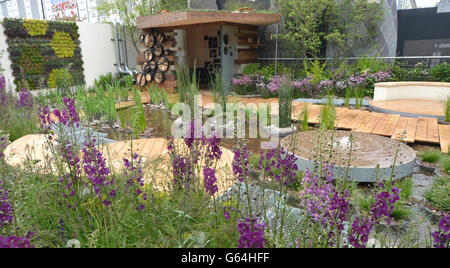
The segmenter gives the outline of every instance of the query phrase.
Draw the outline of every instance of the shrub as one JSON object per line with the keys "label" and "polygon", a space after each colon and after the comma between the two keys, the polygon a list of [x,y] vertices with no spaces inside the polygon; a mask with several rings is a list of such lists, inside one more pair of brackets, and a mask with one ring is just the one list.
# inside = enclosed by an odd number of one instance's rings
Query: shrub
{"label": "shrub", "polygon": [[37,110],[35,106],[33,97],[29,91],[23,89],[19,94],[19,98],[10,92],[7,92],[4,78],[3,75],[0,79],[0,130],[1,130],[9,134],[10,141],[14,141],[28,134],[33,134],[38,133],[38,129]]}
{"label": "shrub", "polygon": [[444,156],[446,157],[443,157],[440,163],[441,168],[448,174],[450,174],[450,157],[448,156]]}
{"label": "shrub", "polygon": [[433,183],[433,187],[425,193],[425,197],[427,201],[434,205],[436,207],[446,212],[450,212],[450,177],[445,177],[439,178]]}
{"label": "shrub", "polygon": [[45,35],[47,31],[48,27],[48,25],[46,21],[44,20],[38,20],[24,19],[23,24],[23,25],[28,32],[29,35],[32,36],[36,36]]}
{"label": "shrub", "polygon": [[281,128],[286,128],[291,127],[292,117],[292,111],[293,89],[290,82],[291,81],[287,78],[282,78],[279,82],[280,84],[278,93],[279,95],[279,124]]}
{"label": "shrub", "polygon": [[54,69],[50,74],[47,82],[49,87],[52,88],[61,88],[73,85],[73,80],[72,76],[70,72],[67,68],[63,68],[59,69]]}
{"label": "shrub", "polygon": [[258,74],[259,71],[261,66],[260,65],[259,63],[251,63],[246,66],[245,66],[243,70],[243,74],[246,75]]}
{"label": "shrub", "polygon": [[446,82],[450,82],[450,64],[446,62],[442,62],[444,63],[439,64],[434,67],[430,69],[431,79],[434,81]]}
{"label": "shrub", "polygon": [[428,149],[420,153],[419,154],[423,161],[429,163],[437,163],[440,161],[442,153],[438,150],[434,149]]}
{"label": "shrub", "polygon": [[72,38],[69,33],[56,31],[50,43],[50,45],[53,49],[56,55],[60,58],[70,58],[74,56],[75,50],[76,45],[72,39]]}
{"label": "shrub", "polygon": [[239,95],[251,95],[259,93],[257,91],[255,77],[247,75],[242,75],[242,76],[235,78],[232,79],[233,86],[234,90],[235,93]]}

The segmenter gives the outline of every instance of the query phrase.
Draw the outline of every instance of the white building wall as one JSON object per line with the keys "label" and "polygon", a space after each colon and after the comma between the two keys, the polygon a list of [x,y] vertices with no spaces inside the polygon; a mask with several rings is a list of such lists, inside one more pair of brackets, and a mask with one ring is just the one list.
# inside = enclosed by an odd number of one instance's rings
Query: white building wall
{"label": "white building wall", "polygon": [[116,63],[115,44],[111,39],[113,36],[112,26],[108,24],[99,24],[77,23],[79,27],[80,41],[80,45],[82,53],[83,65],[86,84],[88,86],[93,85],[94,80],[101,75],[104,75],[110,72],[115,74],[117,67],[113,65]]}
{"label": "white building wall", "polygon": [[[33,8],[37,8],[37,10],[32,10],[33,7],[30,2],[35,0],[5,0],[4,2],[7,6],[8,13],[6,14],[0,10],[0,18],[7,17],[12,17],[14,18],[21,17],[18,4],[18,1],[23,1],[25,8],[25,16],[21,16],[29,19],[45,19],[50,20],[55,18],[56,14],[52,10],[51,0],[37,0],[37,5]],[[78,9],[74,9],[74,11],[79,17],[81,21],[86,22],[92,22],[90,23],[101,22],[98,18],[98,13],[96,9],[97,5],[97,0],[78,0]],[[39,18],[33,18],[33,14],[39,14]],[[42,5],[44,8],[44,12],[42,12]]]}

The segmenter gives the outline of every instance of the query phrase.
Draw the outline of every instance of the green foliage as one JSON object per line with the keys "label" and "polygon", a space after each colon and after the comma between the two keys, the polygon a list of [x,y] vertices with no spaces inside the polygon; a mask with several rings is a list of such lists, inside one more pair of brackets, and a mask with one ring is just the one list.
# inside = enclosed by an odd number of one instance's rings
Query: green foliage
{"label": "green foliage", "polygon": [[395,81],[429,81],[430,79],[430,75],[427,69],[426,70],[427,66],[424,62],[420,62],[416,64],[413,68],[406,68],[407,62],[402,62],[404,61],[397,60],[393,66],[392,67],[392,79]]}
{"label": "green foliage", "polygon": [[444,63],[439,64],[434,67],[433,66],[430,70],[431,78],[433,81],[447,82],[450,82],[450,64],[446,62],[442,62]]}
{"label": "green foliage", "polygon": [[195,98],[199,93],[199,82],[197,79],[196,70],[196,66],[193,67],[192,76],[189,68],[186,63],[182,64],[178,64],[176,67],[177,72],[178,90],[180,101],[186,103],[191,109],[191,115],[195,114],[194,113],[195,105]]}
{"label": "green foliage", "polygon": [[137,88],[135,86],[132,90],[133,95],[133,99],[135,103],[134,112],[131,124],[136,138],[138,138],[139,134],[139,132],[141,132],[145,131],[146,125],[145,113],[142,101],[141,91]]}
{"label": "green foliage", "polygon": [[50,45],[53,49],[56,55],[60,58],[70,58],[74,56],[74,52],[76,45],[72,39],[72,38],[69,33],[56,31],[54,35],[50,44]]}
{"label": "green foliage", "polygon": [[67,86],[73,85],[73,79],[71,74],[66,67],[61,69],[54,69],[50,74],[47,82],[49,87],[52,88],[61,88]]}
{"label": "green foliage", "polygon": [[260,67],[261,67],[260,63],[251,63],[244,67],[243,72],[244,75],[250,75],[259,73]]}
{"label": "green foliage", "polygon": [[445,116],[445,119],[448,123],[450,120],[450,94],[442,103]]}
{"label": "green foliage", "polygon": [[286,128],[291,127],[292,117],[292,107],[293,93],[293,89],[290,82],[290,79],[286,78],[286,81],[282,81],[282,82],[279,88],[279,122],[280,128]]}
{"label": "green foliage", "polygon": [[94,86],[97,87],[101,87],[105,88],[110,85],[113,85],[116,80],[113,76],[113,74],[112,73],[108,73],[104,75],[102,75],[97,79],[94,80]]}
{"label": "green foliage", "polygon": [[89,92],[85,87],[80,86],[76,88],[75,96],[77,107],[83,110],[85,116],[88,122],[95,120],[101,120],[103,117],[111,126],[115,123],[117,119],[116,102],[116,98],[114,92],[114,87],[109,87],[105,90],[104,88],[96,87],[93,88],[93,92]]}
{"label": "green foliage", "polygon": [[147,90],[147,91],[152,104],[157,105],[164,104],[167,108],[168,101],[168,97],[167,93],[163,90],[152,84],[149,89],[148,87]]}
{"label": "green foliage", "polygon": [[271,106],[269,105],[261,105],[258,107],[257,116],[258,123],[261,122],[263,116],[267,118],[265,118],[267,124],[266,125],[266,126],[270,126],[272,124],[271,111]]}
{"label": "green foliage", "polygon": [[309,116],[308,105],[304,104],[302,109],[301,116],[301,125],[302,131],[307,131],[309,130],[309,126],[308,122]]}
{"label": "green foliage", "polygon": [[97,9],[99,16],[103,16],[104,18],[108,18],[112,16],[119,16],[125,27],[127,40],[130,40],[137,52],[139,52],[138,44],[140,41],[138,37],[138,30],[136,26],[136,18],[143,16],[147,16],[155,14],[159,11],[165,9],[173,11],[187,8],[187,0],[173,0],[169,1],[163,0],[100,0],[97,4]]}
{"label": "green foliage", "polygon": [[[360,47],[372,47],[376,44],[375,39],[378,34],[377,25],[383,18],[383,11],[381,3],[367,0],[345,0],[341,1],[327,0],[277,0],[276,3],[279,11],[282,15],[283,19],[282,23],[283,31],[280,35],[280,38],[291,41],[298,57],[318,57],[325,46],[327,40],[332,47],[334,56],[341,56],[348,55]],[[360,25],[365,25],[365,27],[360,27]]]}
{"label": "green foliage", "polygon": [[345,92],[345,98],[344,107],[347,107],[348,109],[349,106],[351,95],[352,92],[350,87],[346,87]]}
{"label": "green foliage", "polygon": [[408,208],[406,206],[405,202],[404,202],[400,200],[399,202],[398,200],[394,206],[394,210],[390,216],[396,220],[398,220],[407,219],[412,213],[412,211]]}
{"label": "green foliage", "polygon": [[117,80],[113,85],[108,86],[105,88],[111,88],[111,91],[113,91],[115,96],[116,101],[119,102],[128,101],[129,97],[129,92],[131,87],[126,86],[122,86]]}
{"label": "green foliage", "polygon": [[26,135],[31,134],[37,134],[39,131],[38,127],[39,125],[39,121],[37,115],[37,111],[35,107],[20,107],[16,106],[17,101],[17,97],[11,92],[2,92],[2,99],[4,98],[0,107],[0,128],[1,132],[5,132],[9,134],[10,141],[14,141]]}
{"label": "green foliage", "polygon": [[38,47],[30,46],[32,47],[24,47],[22,53],[22,54],[18,63],[19,63],[27,75],[28,74],[41,74],[45,72],[45,68],[46,60],[42,55]]}
{"label": "green foliage", "polygon": [[24,19],[23,21],[23,25],[28,32],[29,35],[32,36],[36,36],[45,35],[47,31],[48,27],[48,23],[44,20]]}
{"label": "green foliage", "polygon": [[400,196],[401,200],[406,200],[410,198],[411,196],[414,184],[414,183],[411,178],[404,178],[404,179],[396,181],[395,184],[396,187],[400,189],[401,189]]}
{"label": "green foliage", "polygon": [[440,164],[441,168],[448,174],[450,174],[450,156],[446,155],[443,157],[442,158]]}
{"label": "green foliage", "polygon": [[316,85],[321,81],[326,79],[326,71],[325,73],[326,62],[321,63],[318,59],[315,60],[309,63],[306,61],[304,61],[304,68],[306,73],[308,77],[312,78],[312,84]]}
{"label": "green foliage", "polygon": [[359,0],[342,0],[340,1],[332,1],[330,15],[329,19],[324,19],[324,23],[327,25],[324,39],[328,41],[328,45],[332,48],[332,55],[336,57],[341,56],[350,56],[359,49],[371,50],[377,47],[376,39],[379,34],[378,28],[384,17],[383,1]]}
{"label": "green foliage", "polygon": [[[266,82],[268,81],[275,76],[275,65],[273,64],[269,64],[271,65],[265,65],[260,68],[261,69],[254,74],[258,74],[261,75],[265,78]],[[277,66],[277,75],[288,75],[292,74],[292,72],[288,67],[281,65],[283,64],[278,63]]]}
{"label": "green foliage", "polygon": [[364,93],[364,88],[360,86],[357,86],[352,88],[354,99],[355,97],[355,107],[356,109],[360,109],[363,105]]}
{"label": "green foliage", "polygon": [[369,57],[365,56],[367,57],[363,57],[356,60],[356,63],[352,70],[355,73],[366,73],[364,72],[372,73],[376,73],[380,71],[385,71],[389,68],[389,64],[385,62],[380,59]]}
{"label": "green foliage", "polygon": [[336,109],[331,96],[329,94],[328,96],[326,105],[322,105],[321,110],[319,116],[319,121],[320,129],[323,130],[334,130],[335,126],[336,114]]}
{"label": "green foliage", "polygon": [[433,149],[427,149],[427,150],[420,152],[419,155],[422,159],[424,162],[431,163],[437,163],[441,160],[441,156],[442,154],[439,150]]}
{"label": "green foliage", "polygon": [[213,97],[214,103],[219,104],[222,106],[223,111],[226,111],[227,96],[226,96],[222,79],[221,73],[218,71],[216,71],[213,79],[211,76],[210,83],[210,88],[213,94]]}
{"label": "green foliage", "polygon": [[433,184],[432,188],[426,192],[424,196],[428,202],[429,202],[434,206],[445,212],[450,212],[450,177],[446,176],[446,177],[437,178]]}
{"label": "green foliage", "polygon": [[227,10],[229,10],[233,11],[244,7],[248,7],[254,9],[258,9],[258,6],[256,2],[251,2],[243,0],[229,0],[225,2],[225,6],[223,7]]}

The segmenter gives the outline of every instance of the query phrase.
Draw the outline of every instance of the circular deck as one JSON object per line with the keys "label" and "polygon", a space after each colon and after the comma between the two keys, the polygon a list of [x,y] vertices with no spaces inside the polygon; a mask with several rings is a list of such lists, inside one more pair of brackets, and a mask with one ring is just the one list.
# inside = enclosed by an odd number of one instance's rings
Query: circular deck
{"label": "circular deck", "polygon": [[[390,180],[393,165],[397,150],[398,152],[393,177],[394,180],[408,176],[413,172],[416,155],[415,151],[408,146],[391,139],[375,135],[363,133],[357,133],[346,131],[334,131],[333,138],[331,138],[331,132],[326,132],[321,135],[319,131],[309,131],[307,132],[301,132],[287,137],[282,140],[281,144],[289,153],[293,153],[298,157],[297,166],[303,170],[314,170],[316,162],[328,162],[336,164],[334,175],[335,178],[339,177],[342,178],[347,174],[347,169],[350,158],[350,166],[347,179],[359,182],[375,182],[378,180]],[[321,140],[321,154],[318,153],[318,148],[319,140]],[[350,142],[350,135],[353,134],[353,142]],[[350,157],[350,148],[352,148],[351,153]]]}
{"label": "circular deck", "polygon": [[436,118],[441,120],[445,120],[444,107],[444,102],[436,100],[412,99],[403,99],[401,100],[372,101],[368,104],[370,109],[377,112],[392,114],[396,114],[400,115],[404,117],[425,117]]}

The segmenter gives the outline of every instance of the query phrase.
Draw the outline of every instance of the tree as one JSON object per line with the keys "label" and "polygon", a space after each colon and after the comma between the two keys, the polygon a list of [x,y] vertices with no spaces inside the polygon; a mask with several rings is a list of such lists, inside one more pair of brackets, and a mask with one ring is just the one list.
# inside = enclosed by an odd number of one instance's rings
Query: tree
{"label": "tree", "polygon": [[289,41],[295,44],[296,51],[299,57],[318,57],[323,47],[323,41],[326,34],[323,28],[327,24],[333,0],[276,0],[277,6],[282,15],[282,20],[283,32],[278,36],[281,38]]}
{"label": "tree", "polygon": [[364,49],[365,51],[369,51],[375,48],[377,44],[375,40],[379,33],[379,23],[383,20],[384,14],[381,1],[355,0],[340,0],[335,3],[331,18],[329,20],[329,31],[325,37],[328,42],[334,56],[352,56],[359,49]]}
{"label": "tree", "polygon": [[97,7],[97,10],[100,16],[105,16],[107,20],[114,17],[118,17],[124,25],[126,29],[127,38],[132,42],[137,52],[139,52],[139,48],[138,43],[139,43],[138,30],[136,26],[136,18],[155,14],[160,10],[167,9],[172,11],[176,10],[185,9],[188,7],[188,0],[101,0]]}
{"label": "tree", "polygon": [[366,47],[374,48],[372,47],[377,43],[374,41],[378,34],[378,24],[383,18],[383,12],[382,5],[379,1],[359,0],[276,0],[277,7],[282,16],[282,31],[280,38],[287,40],[294,44],[298,56],[303,57],[317,57],[323,54],[327,44],[332,48],[335,56],[342,56],[351,55],[357,48]]}

